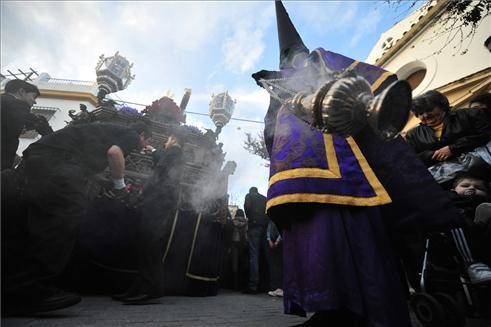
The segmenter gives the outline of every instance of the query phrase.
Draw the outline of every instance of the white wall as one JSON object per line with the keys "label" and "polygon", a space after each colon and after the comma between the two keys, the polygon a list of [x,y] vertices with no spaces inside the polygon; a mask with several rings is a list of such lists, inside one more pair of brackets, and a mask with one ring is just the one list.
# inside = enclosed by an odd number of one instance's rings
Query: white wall
{"label": "white wall", "polygon": [[[67,112],[71,109],[75,109],[77,114],[79,111],[79,106],[81,103],[86,105],[89,111],[91,111],[96,108],[92,104],[87,101],[73,100],[56,99],[50,98],[44,98],[40,97],[35,101],[37,102],[35,106],[40,106],[53,107],[58,109],[53,116],[49,121],[50,126],[55,130],[61,129],[66,126],[66,121],[72,121]],[[21,156],[23,152],[28,145],[38,140],[41,137],[39,136],[34,139],[30,139],[20,138],[17,154]]]}
{"label": "white wall", "polygon": [[[460,36],[449,42],[448,34],[436,37],[435,32],[442,31],[442,26],[439,21],[433,21],[389,60],[382,67],[387,70],[398,74],[399,78],[404,78],[420,68],[427,68],[426,76],[418,87],[413,91],[413,95],[417,95],[429,90],[434,89],[472,74],[491,66],[491,54],[484,46],[484,42],[491,34],[491,17],[487,16],[480,24],[473,38],[464,38],[460,52],[458,48],[461,44]],[[375,61],[376,53],[383,42],[381,38],[367,60]],[[407,28],[407,24],[402,24],[394,27],[394,34],[400,35],[402,28]],[[463,29],[465,36],[470,30],[470,26]],[[384,34],[384,40],[389,34],[390,30]],[[460,53],[467,48],[467,52],[463,54]]]}
{"label": "white wall", "polygon": [[[95,109],[94,105],[87,101],[60,99],[40,96],[40,97],[36,99],[36,106],[56,108],[56,111],[49,121],[50,126],[55,130],[61,129],[66,126],[66,121],[70,121],[71,119],[68,114],[69,110],[74,109],[78,113],[80,104],[85,104],[90,112]],[[89,93],[93,95],[97,95],[97,83],[90,81],[82,81],[51,78],[48,73],[41,73],[38,78],[31,82],[35,84],[40,90],[42,94],[44,90],[70,92]],[[38,134],[37,138],[20,138],[17,154],[21,156],[23,151],[27,148],[28,145],[38,140],[40,137]]]}
{"label": "white wall", "polygon": [[388,30],[382,33],[379,39],[375,45],[370,52],[365,61],[370,64],[374,64],[376,60],[382,56],[382,54],[388,49],[384,49],[384,43],[390,38],[392,38],[392,45],[398,40],[402,37],[404,32],[409,30],[413,24],[417,23],[420,16],[426,14],[427,10],[427,6],[422,6],[424,7],[419,8],[403,19],[395,24]]}

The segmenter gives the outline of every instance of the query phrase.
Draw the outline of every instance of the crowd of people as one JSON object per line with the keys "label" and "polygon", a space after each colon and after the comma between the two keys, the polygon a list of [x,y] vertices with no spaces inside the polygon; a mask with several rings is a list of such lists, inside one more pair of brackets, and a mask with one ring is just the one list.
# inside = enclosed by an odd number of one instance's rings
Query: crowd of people
{"label": "crowd of people", "polygon": [[[457,314],[461,309],[455,300],[458,291],[453,285],[460,285],[464,293],[489,284],[491,273],[489,260],[484,253],[489,246],[489,198],[482,196],[489,186],[491,162],[490,157],[489,93],[487,89],[471,100],[468,108],[453,110],[445,96],[433,90],[412,98],[410,86],[382,68],[321,48],[310,51],[305,45],[281,2],[275,1],[279,46],[279,71],[262,70],[252,75],[256,82],[270,94],[270,103],[265,118],[264,138],[271,164],[266,214],[280,229],[283,246],[283,293],[285,314],[302,315],[314,313],[302,326],[411,326],[409,300],[420,294],[426,302],[413,308],[420,309],[424,318],[440,316],[457,323]],[[439,255],[452,265],[457,259],[459,276],[444,275],[445,288],[426,287],[430,281],[426,272],[429,257],[436,263]],[[375,98],[375,109],[370,109],[368,122],[356,117],[356,109],[364,104],[360,98],[368,95],[352,86],[358,78],[363,78]],[[393,120],[376,107],[381,103],[388,104],[386,109],[400,118],[411,111],[422,122],[402,137],[401,120]],[[452,242],[440,253],[428,247],[431,237],[443,236]],[[385,98],[397,84],[407,91],[407,102],[402,92],[387,102]],[[454,303],[439,314],[432,311],[432,307]],[[428,292],[444,292],[442,305]],[[304,105],[313,105],[301,114],[294,110]],[[327,78],[319,85],[317,76],[327,76],[334,78],[333,83]],[[337,126],[346,132],[343,136],[333,132]],[[313,93],[311,104],[302,103]],[[284,88],[296,96],[290,99]],[[477,203],[484,202],[478,211]],[[302,79],[302,86],[295,82]],[[481,303],[489,303],[489,297]]]}
{"label": "crowd of people", "polygon": [[[425,292],[420,280],[425,254],[425,239],[434,234],[443,235],[452,241],[442,254],[448,263],[455,257],[464,280],[475,287],[491,285],[491,258],[488,253],[491,243],[491,200],[489,192],[491,184],[491,123],[489,119],[491,94],[486,93],[478,95],[471,99],[469,108],[452,110],[446,97],[438,91],[432,90],[413,98],[411,109],[415,116],[421,120],[420,124],[408,131],[405,137],[406,152],[414,151],[423,167],[417,163],[409,170],[403,165],[395,169],[401,174],[417,171],[417,175],[403,177],[407,182],[398,199],[394,178],[381,180],[392,198],[391,206],[396,208],[404,201],[406,206],[415,199],[411,194],[415,192],[424,197],[438,199],[433,203],[419,204],[418,212],[409,214],[410,220],[424,212],[429,212],[422,223],[404,225],[402,231],[395,228],[397,223],[380,220],[376,208],[364,207],[365,213],[356,207],[312,204],[310,208],[302,206],[300,210],[290,206],[272,212],[278,222],[290,221],[283,226],[284,257],[288,259],[285,263],[285,311],[291,313],[317,312],[303,326],[325,326],[327,322],[339,326],[364,326],[370,321],[378,321],[391,327],[397,320],[398,326],[409,325],[405,293]],[[380,307],[355,297],[356,291],[342,292],[357,285],[365,292],[379,301],[391,301]],[[394,276],[408,279],[409,289],[398,291],[400,283]],[[425,167],[439,186],[438,190],[431,186],[431,181],[423,177]],[[359,144],[366,146],[367,134],[363,134],[363,139],[358,135]],[[421,177],[420,184],[415,188],[410,180]],[[376,171],[382,179],[391,172]],[[374,170],[384,162],[372,161]],[[391,158],[388,148],[392,144],[386,144],[384,153]],[[403,236],[398,241],[390,240],[394,235]],[[444,207],[458,209],[442,213]],[[374,284],[379,285],[371,290],[363,288]],[[371,263],[365,261],[365,255],[370,256]],[[452,287],[445,290],[453,295]],[[295,216],[288,218],[289,212],[293,212]],[[402,218],[388,216],[395,221]],[[352,253],[344,259],[346,252]],[[432,216],[435,207],[438,212]],[[404,264],[398,268],[398,261]],[[358,270],[365,272],[358,276]]]}
{"label": "crowd of people", "polygon": [[[453,110],[447,98],[435,89],[413,98],[411,110],[421,123],[405,135],[405,143],[386,143],[387,159],[379,157],[381,144],[367,133],[357,137],[356,141],[365,152],[357,157],[361,171],[375,190],[373,202],[328,203],[305,206],[284,206],[278,211],[269,211],[267,198],[252,186],[246,196],[243,210],[239,208],[229,223],[231,230],[229,259],[232,287],[250,295],[264,292],[273,297],[285,297],[285,312],[295,314],[316,313],[305,326],[323,326],[327,322],[345,326],[365,326],[367,321],[380,321],[387,326],[396,321],[402,326],[410,325],[405,292],[400,279],[405,269],[412,289],[418,288],[410,273],[420,269],[422,253],[398,252],[387,231],[395,226],[385,220],[385,208],[399,212],[404,204],[420,199],[424,191],[429,198],[439,199],[434,203],[420,204],[418,214],[431,211],[432,205],[447,222],[430,228],[420,228],[422,232],[434,231],[445,234],[454,241],[449,253],[457,256],[463,276],[473,285],[491,284],[491,258],[488,250],[491,245],[491,212],[490,189],[491,163],[491,93],[480,94],[470,100],[469,108]],[[153,156],[155,166],[152,182],[145,186],[141,212],[149,219],[161,219],[153,213],[160,212],[161,206],[175,206],[178,201],[169,190],[178,183],[176,169],[183,166],[180,135],[171,135],[159,150],[149,146],[151,135],[149,127],[141,122],[126,126],[105,123],[72,125],[54,132],[45,120],[29,112],[39,94],[37,87],[20,79],[7,82],[1,98],[2,122],[2,286],[2,313],[21,314],[54,310],[74,305],[80,301],[80,297],[57,288],[56,280],[66,267],[74,247],[81,218],[87,205],[88,178],[109,167],[111,185],[106,191],[111,198],[118,198],[127,192],[124,176],[125,156],[134,150],[145,151]],[[160,266],[153,264],[161,259],[159,233],[144,229],[156,223],[139,227],[141,243],[138,278],[127,291],[112,298],[138,304],[164,295]],[[21,132],[25,129],[36,129],[43,137],[23,151],[22,163],[14,169],[14,160]],[[401,149],[418,160],[405,162],[406,167],[396,167],[396,149]],[[413,175],[407,177],[408,184],[400,184],[391,174],[396,171]],[[439,217],[426,217],[417,226],[428,226]],[[149,201],[153,198],[166,198],[161,202]],[[422,177],[417,183],[408,179]],[[415,190],[420,186],[428,186],[425,190]],[[425,179],[429,171],[433,180]],[[347,144],[355,153],[357,147]],[[444,209],[451,202],[452,208]]]}
{"label": "crowd of people", "polygon": [[[462,274],[470,283],[477,286],[491,284],[491,258],[488,250],[491,245],[491,202],[490,191],[491,162],[488,157],[491,152],[491,131],[489,117],[491,110],[491,93],[478,94],[470,100],[469,108],[452,110],[446,97],[437,91],[429,91],[413,99],[411,111],[422,122],[406,134],[405,140],[444,191],[463,219],[458,223],[436,224],[433,230],[449,238],[452,244],[446,251],[448,259],[455,256],[458,260]],[[245,197],[244,210],[238,209],[234,221],[234,244],[233,277],[241,281],[243,292],[249,294],[262,294],[260,273],[266,271],[260,268],[262,253],[267,260],[267,285],[270,296],[283,296],[283,256],[287,257],[286,288],[296,287],[300,290],[310,285],[314,288],[327,281],[318,277],[323,274],[317,270],[318,263],[307,268],[310,272],[297,270],[293,276],[290,265],[299,265],[299,261],[291,263],[291,254],[299,250],[299,239],[313,238],[308,250],[315,253],[318,240],[328,236],[319,234],[324,228],[319,220],[314,226],[301,226],[295,233],[290,225],[280,232],[274,223],[265,213],[267,199],[253,186]],[[403,245],[410,251],[391,252],[403,265],[408,285],[408,294],[421,290],[420,277],[424,253],[424,239],[429,233],[417,238],[416,234],[406,240],[409,244]],[[364,320],[361,315],[354,315],[346,308],[333,315],[319,312],[302,325],[309,326],[322,326],[328,321],[349,326],[364,326]],[[334,220],[328,226],[336,234],[336,216],[331,212],[322,221]],[[239,269],[240,253],[247,259],[248,270]],[[342,263],[332,257],[321,264],[325,270],[329,265]],[[384,231],[380,230],[378,246],[392,247],[382,239]],[[343,276],[333,282],[340,283],[350,276]],[[301,278],[303,284],[291,284],[293,280]],[[282,233],[288,240],[283,250]],[[394,316],[397,321],[404,311],[398,311]],[[342,226],[349,229],[344,216]],[[365,231],[378,227],[365,226]],[[333,244],[326,239],[325,247]],[[305,215],[309,210],[295,213]],[[358,269],[352,266],[348,271]],[[339,237],[333,234],[330,239]],[[244,274],[248,275],[247,279],[242,278]],[[316,260],[325,260],[317,256]],[[406,297],[399,293],[400,298]],[[456,225],[460,227],[448,228]]]}
{"label": "crowd of people", "polygon": [[[79,296],[62,290],[56,285],[72,256],[82,218],[88,206],[88,179],[109,168],[110,179],[104,193],[110,200],[128,196],[128,188],[124,180],[125,158],[132,150],[151,152],[155,162],[154,177],[155,184],[148,184],[145,193],[156,193],[163,186],[169,186],[169,170],[180,157],[180,143],[178,135],[171,135],[161,149],[153,149],[149,144],[152,134],[148,125],[143,122],[137,122],[124,126],[108,123],[95,123],[70,125],[57,131],[53,131],[46,120],[32,114],[30,110],[40,93],[36,86],[21,80],[12,80],[5,85],[5,93],[1,95],[2,127],[2,314],[23,314],[55,310],[77,304],[80,300]],[[155,283],[155,264],[146,265],[148,261],[160,262],[145,246],[156,248],[151,239],[146,239],[144,228],[140,228],[141,245],[139,269],[140,273],[139,284],[129,296],[129,302],[160,296],[160,288]],[[44,136],[30,145],[23,152],[22,162],[14,168],[14,159],[18,146],[20,133],[26,129],[35,129]],[[150,205],[143,205],[143,212]],[[169,199],[175,203],[177,199]],[[166,181],[159,184],[162,179]]]}
{"label": "crowd of people", "polygon": [[238,208],[232,218],[230,215],[228,232],[231,242],[227,242],[225,253],[230,253],[223,261],[224,268],[221,277],[222,281],[222,287],[236,290],[246,294],[257,294],[266,293],[272,297],[283,297],[282,284],[282,241],[280,233],[274,222],[269,219],[265,213],[266,197],[258,192],[257,187],[251,187],[244,200],[244,209]]}
{"label": "crowd of people", "polygon": [[[165,228],[162,219],[172,220],[162,216],[162,212],[174,212],[179,203],[176,189],[183,166],[182,150],[183,136],[175,131],[158,150],[150,146],[151,131],[145,123],[137,122],[127,126],[104,123],[73,124],[54,132],[44,118],[31,114],[30,110],[40,93],[36,86],[20,79],[7,82],[2,97],[2,314],[24,314],[61,309],[79,303],[80,296],[60,289],[60,278],[72,257],[81,221],[89,205],[88,188],[90,178],[108,168],[111,179],[104,181],[103,194],[110,201],[122,199],[128,195],[128,187],[124,179],[125,157],[132,151],[144,152],[152,156],[154,164],[154,172],[142,191],[138,211],[144,222],[138,225],[138,275],[123,293],[113,294],[113,299],[128,304],[145,304],[164,295],[161,241],[164,230],[155,230],[156,225]],[[265,215],[266,198],[253,186],[246,198],[244,210],[238,210],[233,220],[230,253],[233,287],[249,294],[258,292],[260,265],[264,282],[271,296],[281,296],[281,237],[275,225]],[[43,137],[26,148],[19,166],[14,163],[21,132],[36,129]],[[269,270],[264,263],[267,258]]]}

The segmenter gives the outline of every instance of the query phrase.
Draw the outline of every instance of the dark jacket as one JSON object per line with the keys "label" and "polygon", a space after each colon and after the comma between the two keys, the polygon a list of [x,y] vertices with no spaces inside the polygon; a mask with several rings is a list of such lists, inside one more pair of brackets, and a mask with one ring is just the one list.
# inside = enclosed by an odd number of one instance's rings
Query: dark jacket
{"label": "dark jacket", "polygon": [[462,109],[450,112],[444,118],[442,135],[440,140],[436,139],[432,128],[421,124],[408,132],[406,136],[406,140],[416,152],[421,160],[428,166],[438,163],[438,161],[430,159],[435,151],[445,146],[449,146],[453,156],[456,157],[463,153],[471,151],[477,147],[486,144],[491,138],[491,128],[486,116],[482,110],[472,109]]}
{"label": "dark jacket", "polygon": [[452,201],[466,219],[466,226],[471,228],[475,228],[474,227],[475,214],[477,206],[483,203],[489,202],[489,199],[487,197],[477,196],[459,196],[455,191],[449,191],[450,197]]}
{"label": "dark jacket", "polygon": [[184,162],[182,148],[175,146],[170,147],[169,149],[157,150],[152,153],[152,157],[154,164],[154,169],[152,177],[147,182],[143,191],[143,197],[148,198],[161,197],[163,193],[168,193],[171,189],[176,192],[181,178]]}
{"label": "dark jacket", "polygon": [[258,193],[248,193],[245,198],[244,207],[245,214],[248,220],[248,224],[249,228],[258,227],[262,227],[266,228],[268,224],[268,218],[265,213],[266,207],[266,197]]}
{"label": "dark jacket", "polygon": [[24,129],[31,130],[36,130],[39,134],[44,135],[48,134],[52,132],[51,128],[44,117],[32,114],[27,103],[17,99],[13,96],[9,94],[3,94],[0,96],[1,102],[0,106],[1,110],[1,170],[12,168],[19,142],[19,138]]}
{"label": "dark jacket", "polygon": [[84,168],[90,174],[94,174],[102,172],[108,165],[107,151],[111,146],[116,145],[120,147],[125,157],[138,148],[138,140],[137,133],[128,127],[111,123],[99,122],[93,123],[71,125],[44,136],[36,142],[32,143],[28,147],[23,153],[24,157],[28,159],[31,154],[38,154],[50,161],[50,156],[57,155],[72,160],[79,166]]}

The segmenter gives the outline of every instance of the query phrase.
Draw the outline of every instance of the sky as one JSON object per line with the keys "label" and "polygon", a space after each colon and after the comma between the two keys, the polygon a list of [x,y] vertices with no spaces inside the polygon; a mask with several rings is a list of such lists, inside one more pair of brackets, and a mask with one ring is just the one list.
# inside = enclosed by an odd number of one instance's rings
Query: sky
{"label": "sky", "polygon": [[[147,104],[165,95],[168,90],[174,95],[175,102],[179,103],[185,88],[192,88],[192,93],[187,111],[207,113],[211,95],[226,91],[237,101],[233,117],[259,121],[263,121],[269,102],[269,95],[256,85],[250,74],[262,69],[277,70],[279,55],[275,16],[274,1],[164,1],[135,2],[131,1],[68,1],[1,1],[1,72],[32,68],[39,72],[48,72],[52,78],[95,80],[95,67],[100,55],[111,56],[117,51],[135,65],[131,69],[136,78],[126,89],[110,96],[115,99]],[[364,60],[383,32],[410,13],[407,3],[397,6],[381,1],[284,1],[284,5],[306,46],[311,50],[320,47],[360,60]],[[242,207],[245,196],[251,186],[257,186],[261,194],[266,194],[269,171],[265,161],[245,151],[243,147],[246,132],[256,135],[262,133],[264,124],[231,120],[223,129],[218,141],[224,143],[225,159],[237,162],[237,169],[229,180],[230,201]],[[187,125],[215,129],[211,119],[205,116],[187,114]]]}

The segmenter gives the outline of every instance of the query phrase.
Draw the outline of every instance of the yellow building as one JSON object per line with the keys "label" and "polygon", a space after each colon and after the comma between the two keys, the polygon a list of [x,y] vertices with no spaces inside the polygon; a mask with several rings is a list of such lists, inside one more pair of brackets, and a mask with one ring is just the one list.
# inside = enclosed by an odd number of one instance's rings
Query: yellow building
{"label": "yellow building", "polygon": [[[40,96],[36,100],[37,103],[32,107],[32,112],[46,117],[51,127],[55,130],[65,127],[67,121],[71,121],[69,114],[69,110],[74,110],[78,112],[80,104],[85,105],[90,112],[97,106],[98,101],[96,95],[98,90],[96,81],[87,81],[52,78],[48,73],[41,73],[37,76],[31,76],[27,81],[37,86],[40,92]],[[40,137],[36,131],[28,131],[20,136],[17,154],[21,155],[23,150],[30,144],[38,140]],[[17,76],[7,76],[8,78],[3,79],[0,88],[2,93],[7,81]]]}

